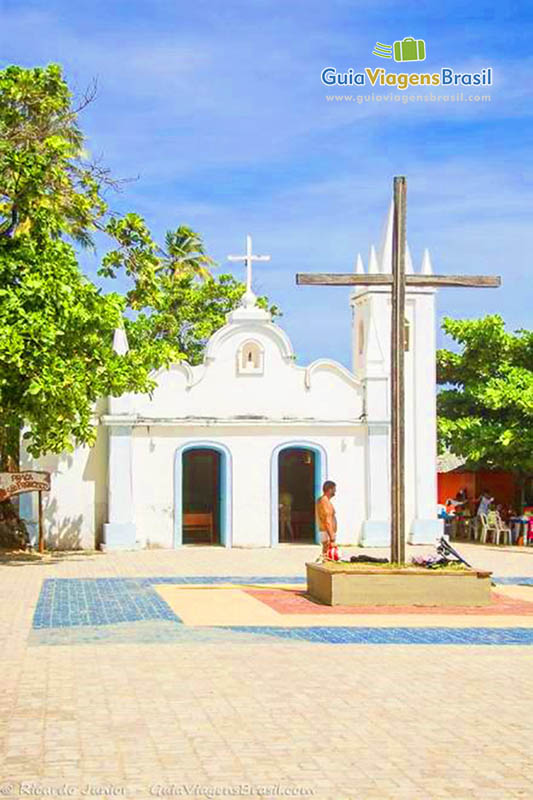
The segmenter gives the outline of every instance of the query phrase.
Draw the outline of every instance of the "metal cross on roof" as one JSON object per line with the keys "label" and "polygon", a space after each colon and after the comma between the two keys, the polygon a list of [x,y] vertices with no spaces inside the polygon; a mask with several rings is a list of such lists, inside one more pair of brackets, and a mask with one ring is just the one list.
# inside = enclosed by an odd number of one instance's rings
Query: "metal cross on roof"
{"label": "metal cross on roof", "polygon": [[270,255],[253,255],[252,248],[252,237],[247,234],[246,241],[246,255],[228,255],[227,258],[230,261],[242,261],[246,262],[247,273],[246,284],[246,292],[249,293],[252,291],[252,265],[253,261],[263,262],[270,261],[271,257]]}

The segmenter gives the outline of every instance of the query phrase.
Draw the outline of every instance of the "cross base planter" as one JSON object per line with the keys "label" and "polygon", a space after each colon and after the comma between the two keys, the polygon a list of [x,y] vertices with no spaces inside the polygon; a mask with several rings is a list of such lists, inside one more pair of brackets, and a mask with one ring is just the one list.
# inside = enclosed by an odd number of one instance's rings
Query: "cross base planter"
{"label": "cross base planter", "polygon": [[483,606],[491,604],[491,573],[467,569],[446,568],[431,570],[413,567],[388,568],[325,562],[306,564],[308,594],[314,599],[327,605],[364,606],[471,606]]}

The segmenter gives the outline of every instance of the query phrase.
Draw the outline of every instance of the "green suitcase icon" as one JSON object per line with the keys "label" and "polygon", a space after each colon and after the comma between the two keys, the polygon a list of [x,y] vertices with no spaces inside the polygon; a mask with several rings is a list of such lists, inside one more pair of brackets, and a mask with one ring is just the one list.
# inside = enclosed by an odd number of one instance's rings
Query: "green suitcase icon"
{"label": "green suitcase icon", "polygon": [[402,40],[394,42],[394,60],[398,62],[407,61],[421,61],[425,60],[425,40],[416,40],[411,37],[406,37]]}

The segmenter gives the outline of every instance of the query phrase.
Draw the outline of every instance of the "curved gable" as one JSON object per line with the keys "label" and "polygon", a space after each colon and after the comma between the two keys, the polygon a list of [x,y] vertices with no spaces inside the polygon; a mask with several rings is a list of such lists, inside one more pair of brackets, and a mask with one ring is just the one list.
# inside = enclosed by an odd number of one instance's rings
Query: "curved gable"
{"label": "curved gable", "polygon": [[236,337],[260,341],[265,337],[277,346],[283,359],[292,361],[295,357],[293,348],[289,338],[283,330],[273,323],[261,321],[254,322],[248,320],[241,323],[228,323],[217,331],[210,339],[207,345],[204,360],[205,364],[215,360],[224,349],[228,341]]}
{"label": "curved gable", "polygon": [[338,362],[328,359],[320,359],[311,363],[305,370],[305,385],[309,390],[311,387],[313,374],[318,373],[327,373],[336,376],[346,383],[352,388],[359,388],[361,383],[354,374]]}
{"label": "curved gable", "polygon": [[[307,367],[297,366],[291,342],[286,333],[267,318],[235,319],[220,329],[209,339],[203,364],[195,367],[182,362],[153,374],[159,385],[150,398],[138,396],[135,410],[140,417],[152,419],[200,419],[235,420],[252,419],[265,421],[316,420],[326,421],[355,420],[361,416],[363,406],[361,385],[352,373],[340,364],[328,359],[317,360]],[[250,351],[245,364],[243,358],[246,352]]]}

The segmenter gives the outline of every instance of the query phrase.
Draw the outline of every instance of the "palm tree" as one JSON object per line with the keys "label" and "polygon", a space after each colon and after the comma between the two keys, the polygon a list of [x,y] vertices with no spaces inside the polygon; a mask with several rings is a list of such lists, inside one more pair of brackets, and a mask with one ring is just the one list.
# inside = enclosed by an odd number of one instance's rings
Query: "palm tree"
{"label": "palm tree", "polygon": [[206,253],[200,235],[186,226],[179,226],[176,231],[167,231],[165,238],[166,249],[161,252],[162,258],[162,268],[175,278],[194,276],[205,278],[210,277],[210,269],[215,263]]}

